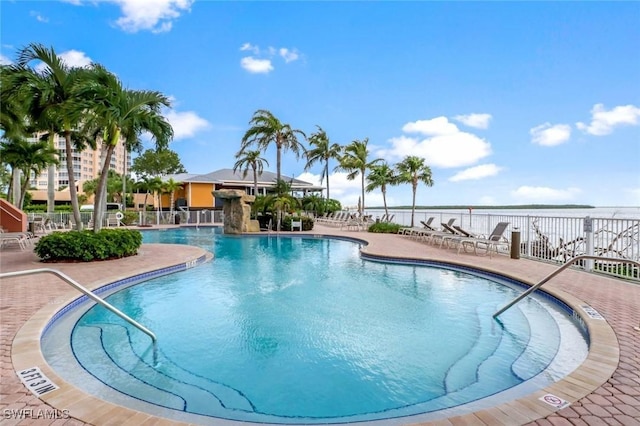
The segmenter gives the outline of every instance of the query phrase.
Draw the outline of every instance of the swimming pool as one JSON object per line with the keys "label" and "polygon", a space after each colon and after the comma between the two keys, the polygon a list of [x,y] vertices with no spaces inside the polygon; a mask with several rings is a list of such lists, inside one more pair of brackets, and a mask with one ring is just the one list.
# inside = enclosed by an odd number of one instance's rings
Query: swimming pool
{"label": "swimming pool", "polygon": [[[185,420],[190,412],[200,423],[212,418],[279,423],[332,423],[396,418],[472,406],[487,397],[510,389],[510,397],[539,388],[567,374],[584,359],[587,345],[581,331],[563,311],[546,299],[529,299],[501,317],[502,323],[495,322],[490,315],[518,292],[511,283],[453,269],[362,261],[357,243],[332,239],[291,237],[224,237],[207,228],[145,233],[145,242],[176,242],[203,246],[216,254],[214,262],[117,291],[107,300],[157,333],[161,358],[158,366],[153,366],[148,338],[101,308],[79,309],[55,322],[43,338],[43,349],[48,362],[58,370],[64,370],[88,392],[103,395],[106,382],[118,403]],[[68,344],[64,349],[58,344],[65,334]],[[78,361],[69,367],[69,353]]]}

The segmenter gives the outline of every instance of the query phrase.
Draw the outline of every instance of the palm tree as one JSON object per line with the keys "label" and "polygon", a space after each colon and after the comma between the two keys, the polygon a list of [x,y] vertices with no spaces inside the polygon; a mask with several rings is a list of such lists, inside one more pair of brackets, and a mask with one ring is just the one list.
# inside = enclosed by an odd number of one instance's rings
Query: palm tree
{"label": "palm tree", "polygon": [[4,142],[0,146],[0,153],[4,161],[8,163],[12,168],[12,173],[15,178],[18,171],[22,171],[22,179],[14,179],[19,182],[19,198],[13,200],[15,205],[22,210],[26,193],[29,187],[29,181],[32,172],[37,177],[50,163],[57,164],[57,150],[50,148],[47,142],[42,141],[31,143],[23,139],[15,138]]}
{"label": "palm tree", "polygon": [[327,183],[327,191],[326,195],[327,201],[330,197],[329,188],[329,160],[332,159],[339,160],[342,153],[342,147],[336,143],[331,144],[324,130],[320,126],[316,126],[319,130],[309,136],[309,144],[314,147],[306,152],[307,161],[304,171],[308,170],[317,162],[324,162],[324,165],[321,176],[321,183],[326,177]]}
{"label": "palm tree", "polygon": [[104,212],[107,178],[112,155],[119,142],[123,143],[127,151],[139,151],[143,148],[139,136],[145,132],[150,133],[156,144],[156,149],[162,149],[166,147],[173,136],[173,130],[171,126],[161,113],[161,108],[170,106],[169,98],[157,91],[133,90],[125,89],[119,79],[101,66],[97,65],[94,68],[94,80],[92,86],[88,87],[85,93],[93,98],[91,113],[87,119],[91,128],[95,131],[95,135],[100,137],[105,151],[100,179],[95,198],[94,215],[94,231],[99,233],[102,223],[102,216]]}
{"label": "palm tree", "polygon": [[398,173],[397,183],[411,183],[413,192],[412,203],[411,226],[412,228],[414,225],[414,220],[416,197],[417,185],[421,182],[430,187],[434,184],[430,167],[426,165],[424,158],[413,156],[406,156],[402,161],[395,166]]}
{"label": "palm tree", "polygon": [[242,175],[245,179],[250,168],[253,170],[254,185],[254,196],[258,196],[258,176],[263,174],[264,164],[269,165],[268,161],[260,156],[261,152],[262,151],[254,150],[249,151],[239,151],[235,156],[237,160],[233,168],[234,172],[242,168]]}
{"label": "palm tree", "polygon": [[[66,163],[73,214],[78,227],[82,226],[75,182],[72,155],[72,135],[82,122],[88,99],[80,95],[82,88],[92,79],[92,70],[67,66],[55,52],[53,48],[47,48],[40,44],[32,43],[18,53],[17,63],[10,73],[16,91],[25,102],[27,111],[35,130],[47,133],[51,148],[55,148],[55,134],[63,134],[65,141]],[[55,167],[50,166],[48,173],[48,211],[52,213],[55,197]],[[41,61],[45,66],[44,71],[36,71],[27,65],[33,61]],[[84,148],[84,139],[74,140],[76,148],[80,150]]]}
{"label": "palm tree", "polygon": [[380,187],[383,197],[383,203],[386,217],[389,217],[386,199],[386,193],[387,185],[392,185],[396,182],[396,177],[393,169],[385,162],[382,162],[371,167],[371,171],[367,177],[367,181],[369,182],[365,188],[368,193]]}
{"label": "palm tree", "polygon": [[292,129],[290,125],[283,123],[270,112],[266,110],[257,110],[248,124],[252,125],[247,131],[242,139],[240,153],[255,145],[260,150],[265,151],[272,143],[275,144],[277,152],[277,181],[281,180],[281,159],[283,150],[290,150],[294,152],[297,159],[305,149],[298,140],[298,135],[307,138],[302,130]]}
{"label": "palm tree", "polygon": [[172,178],[162,184],[161,190],[163,193],[170,194],[170,217],[173,217],[174,203],[175,191],[183,187],[182,183],[176,181]]}
{"label": "palm tree", "polygon": [[378,159],[372,161],[368,161],[369,152],[367,148],[368,142],[368,137],[363,140],[355,140],[350,144],[344,147],[344,153],[340,160],[338,169],[348,172],[347,179],[350,180],[354,180],[360,173],[361,177],[361,203],[359,206],[359,213],[361,217],[364,211],[365,203],[365,171],[382,160]]}

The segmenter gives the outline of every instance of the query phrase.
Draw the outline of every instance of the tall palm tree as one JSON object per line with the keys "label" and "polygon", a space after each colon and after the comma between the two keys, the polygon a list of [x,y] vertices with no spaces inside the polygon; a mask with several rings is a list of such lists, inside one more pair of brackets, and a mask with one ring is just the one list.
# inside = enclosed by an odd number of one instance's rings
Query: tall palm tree
{"label": "tall palm tree", "polygon": [[163,183],[161,189],[162,193],[170,194],[170,217],[173,217],[174,203],[175,191],[183,187],[182,182],[178,182],[171,178]]}
{"label": "tall palm tree", "polygon": [[329,160],[334,159],[339,160],[342,153],[342,147],[336,143],[331,144],[325,132],[320,126],[316,126],[318,131],[311,134],[309,138],[309,144],[313,147],[306,152],[307,162],[304,171],[308,170],[317,162],[323,162],[324,165],[321,176],[321,183],[326,177],[327,185],[327,191],[326,198],[330,199],[329,184]]}
{"label": "tall palm tree", "polygon": [[430,167],[425,164],[424,158],[413,156],[406,156],[400,163],[396,164],[396,169],[398,173],[397,183],[411,183],[413,192],[412,203],[411,226],[412,228],[414,225],[414,220],[416,197],[416,193],[418,185],[421,182],[430,187],[434,184]]}
{"label": "tall palm tree", "polygon": [[347,171],[347,180],[354,180],[360,173],[361,179],[361,202],[359,206],[359,213],[361,217],[364,211],[365,203],[365,171],[382,160],[378,159],[372,161],[368,161],[369,152],[367,147],[368,143],[368,137],[363,140],[355,140],[350,144],[344,147],[344,153],[341,158],[338,170]]}
{"label": "tall palm tree", "polygon": [[[80,94],[82,87],[92,79],[92,73],[89,69],[70,67],[56,54],[53,48],[47,48],[40,44],[33,43],[19,51],[16,65],[12,73],[14,85],[27,103],[27,110],[36,131],[47,133],[51,147],[54,148],[56,134],[63,135],[65,142],[66,162],[71,200],[75,222],[78,227],[82,226],[75,182],[72,156],[72,133],[80,126],[89,98],[83,98]],[[48,211],[52,213],[55,197],[55,167],[50,166],[48,173]],[[37,71],[27,65],[33,61],[39,61],[46,66],[42,71]],[[79,151],[84,148],[83,144],[86,139],[73,141]]]}
{"label": "tall palm tree", "polygon": [[281,180],[281,165],[282,151],[290,150],[295,153],[297,159],[305,150],[303,146],[298,139],[298,135],[306,139],[306,135],[300,130],[296,129],[292,129],[290,125],[283,123],[270,112],[266,110],[257,110],[253,116],[249,123],[251,127],[246,132],[241,142],[240,152],[247,151],[249,147],[254,146],[263,151],[267,149],[272,143],[276,145],[277,159],[277,181]]}
{"label": "tall palm tree", "polygon": [[380,187],[383,197],[383,203],[386,217],[389,217],[386,199],[386,193],[387,185],[393,185],[397,179],[393,169],[385,162],[382,162],[371,167],[371,171],[367,177],[368,184],[365,189],[368,193]]}
{"label": "tall palm tree", "polygon": [[233,171],[242,170],[242,175],[245,179],[250,169],[253,171],[254,188],[254,196],[258,196],[258,176],[262,174],[264,169],[264,164],[269,165],[268,161],[260,156],[261,152],[262,151],[254,150],[248,151],[239,151],[235,156],[237,160],[233,167]]}
{"label": "tall palm tree", "polygon": [[100,232],[105,207],[107,178],[113,153],[119,142],[123,143],[127,151],[141,151],[142,145],[140,135],[145,132],[150,133],[156,144],[156,149],[166,148],[173,135],[173,128],[161,113],[161,108],[170,106],[169,98],[157,91],[131,90],[124,88],[119,79],[100,65],[95,65],[94,70],[94,78],[91,85],[81,94],[93,97],[91,112],[87,119],[96,136],[100,137],[104,149],[103,164],[94,204],[94,232]]}

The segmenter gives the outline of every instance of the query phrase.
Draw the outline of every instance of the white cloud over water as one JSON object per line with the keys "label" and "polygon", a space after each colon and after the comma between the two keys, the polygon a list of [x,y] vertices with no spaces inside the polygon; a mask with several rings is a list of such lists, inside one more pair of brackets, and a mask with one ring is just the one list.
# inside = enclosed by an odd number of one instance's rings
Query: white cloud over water
{"label": "white cloud over water", "polygon": [[532,143],[544,146],[555,146],[567,142],[570,138],[572,129],[571,126],[564,124],[557,124],[553,125],[548,122],[530,129],[530,134],[532,137]]}
{"label": "white cloud over water", "polygon": [[595,104],[591,111],[592,118],[591,123],[587,124],[580,122],[576,123],[576,127],[586,133],[597,136],[607,135],[613,132],[614,128],[625,125],[630,125],[634,126],[640,124],[640,108],[633,105],[617,106],[610,110],[606,110],[603,104]]}
{"label": "white cloud over water", "polygon": [[453,176],[449,178],[449,181],[454,182],[462,181],[467,180],[477,180],[496,175],[503,169],[494,164],[483,164],[466,169],[457,173]]}
{"label": "white cloud over water", "polygon": [[547,187],[521,186],[510,193],[516,202],[527,203],[543,203],[566,202],[574,200],[577,195],[581,193],[580,188],[573,188],[559,189]]}
{"label": "white cloud over water", "polygon": [[432,119],[422,120],[406,123],[402,129],[405,133],[417,133],[428,136],[424,139],[404,135],[390,139],[391,147],[387,149],[381,149],[377,151],[377,155],[391,162],[399,161],[407,155],[414,155],[424,158],[428,166],[435,167],[449,168],[469,166],[490,155],[491,151],[490,143],[474,134],[467,132],[460,131],[456,125],[452,123],[445,117],[437,117]]}

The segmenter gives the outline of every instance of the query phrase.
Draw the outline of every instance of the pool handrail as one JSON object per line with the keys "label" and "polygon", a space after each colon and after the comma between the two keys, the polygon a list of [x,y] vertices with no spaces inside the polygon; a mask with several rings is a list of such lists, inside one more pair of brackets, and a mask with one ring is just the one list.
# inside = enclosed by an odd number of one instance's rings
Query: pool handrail
{"label": "pool handrail", "polygon": [[551,279],[570,266],[580,260],[603,260],[608,262],[621,263],[627,263],[632,264],[640,268],[640,262],[627,259],[606,257],[607,256],[583,255],[579,255],[569,260],[563,264],[557,269],[548,275],[536,284],[517,297],[515,299],[493,314],[493,318],[496,318],[528,295],[536,290],[546,283]]}
{"label": "pool handrail", "polygon": [[67,275],[57,270],[49,268],[40,268],[29,270],[19,271],[4,273],[0,273],[0,278],[6,278],[44,273],[50,273],[57,276],[83,294],[110,311],[148,335],[152,339],[153,346],[154,364],[157,357],[157,337],[153,332],[130,317],[89,290]]}

